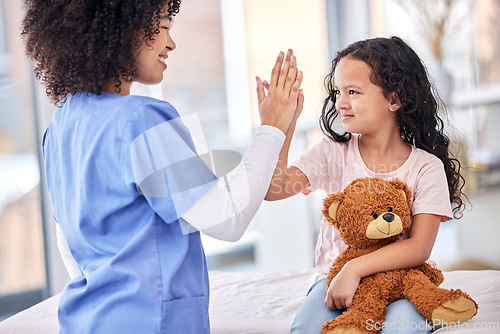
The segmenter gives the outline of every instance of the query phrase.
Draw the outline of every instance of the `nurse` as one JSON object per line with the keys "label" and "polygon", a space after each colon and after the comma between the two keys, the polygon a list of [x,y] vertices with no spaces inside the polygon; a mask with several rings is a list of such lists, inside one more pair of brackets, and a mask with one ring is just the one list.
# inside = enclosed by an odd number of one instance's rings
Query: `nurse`
{"label": "nurse", "polygon": [[131,83],[157,84],[162,80],[169,54],[176,46],[170,35],[171,19],[179,10],[180,0],[120,1],[102,0],[62,1],[26,0],[27,11],[22,32],[28,56],[36,63],[35,73],[45,86],[48,97],[57,107],[43,138],[43,150],[48,190],[58,228],[59,244],[73,280],[63,290],[58,313],[61,333],[210,333],[208,316],[209,288],[206,262],[199,230],[222,240],[238,240],[265,197],[287,131],[300,114],[303,105],[302,76],[292,51],[279,53],[268,84],[257,78],[257,92],[261,122],[242,162],[226,187],[197,155],[190,134],[173,106],[166,102],[147,97],[130,95]]}

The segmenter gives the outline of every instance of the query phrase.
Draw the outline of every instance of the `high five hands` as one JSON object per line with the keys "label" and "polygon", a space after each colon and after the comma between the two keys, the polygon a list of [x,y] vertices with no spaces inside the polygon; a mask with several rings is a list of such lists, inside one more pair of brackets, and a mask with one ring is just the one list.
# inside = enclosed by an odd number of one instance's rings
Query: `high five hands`
{"label": "high five hands", "polygon": [[[291,124],[295,122],[299,116],[303,108],[304,98],[301,86],[303,78],[302,71],[297,69],[297,60],[290,48],[286,55],[282,52],[280,52],[271,73],[271,78],[270,83],[263,81],[258,77],[256,77],[257,85],[257,95],[258,99],[260,116],[262,125],[271,125],[277,127],[286,134]],[[267,90],[267,96],[265,89]]]}

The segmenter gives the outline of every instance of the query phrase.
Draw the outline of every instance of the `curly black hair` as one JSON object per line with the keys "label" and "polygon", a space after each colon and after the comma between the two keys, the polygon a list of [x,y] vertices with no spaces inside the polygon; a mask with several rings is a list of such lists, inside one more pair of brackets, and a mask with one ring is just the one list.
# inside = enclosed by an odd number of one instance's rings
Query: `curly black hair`
{"label": "curly black hair", "polygon": [[445,110],[444,105],[439,97],[433,94],[433,90],[424,65],[414,50],[399,37],[376,38],[359,41],[338,52],[332,62],[331,72],[325,77],[325,84],[328,94],[324,101],[320,121],[322,132],[332,140],[339,142],[348,142],[351,138],[351,134],[347,132],[340,134],[333,130],[334,122],[339,114],[335,108],[336,98],[334,86],[334,72],[340,60],[347,56],[363,61],[372,68],[372,82],[382,88],[384,96],[388,99],[392,94],[396,94],[401,104],[396,114],[396,118],[403,141],[418,148],[422,149],[436,156],[443,162],[447,179],[450,197],[455,218],[460,218],[465,207],[462,197],[467,198],[462,190],[465,184],[465,178],[460,174],[461,164],[451,153],[449,149],[450,140],[444,133],[444,122],[438,114],[438,110]]}
{"label": "curly black hair", "polygon": [[165,5],[168,4],[168,15],[171,17],[178,14],[181,0],[25,0],[27,11],[22,24],[22,35],[26,45],[26,54],[35,62],[34,75],[44,83],[47,95],[53,103],[58,104],[70,93],[87,92],[99,95],[105,82],[111,79],[115,84],[115,90],[119,94],[121,81],[131,82],[137,76],[136,60],[140,47],[144,41],[149,44],[159,32],[160,15],[164,14]]}

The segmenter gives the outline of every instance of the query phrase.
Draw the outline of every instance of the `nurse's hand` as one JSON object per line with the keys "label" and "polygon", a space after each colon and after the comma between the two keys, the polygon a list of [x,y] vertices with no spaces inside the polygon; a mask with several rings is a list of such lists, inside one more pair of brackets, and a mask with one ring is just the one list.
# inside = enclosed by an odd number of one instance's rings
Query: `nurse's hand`
{"label": "nurse's hand", "polygon": [[[297,69],[297,62],[292,50],[290,48],[286,56],[281,51],[272,70],[270,83],[264,82],[257,76],[257,93],[261,122],[261,124],[274,126],[286,133],[291,123],[296,121],[302,110],[303,102],[303,95],[300,88],[303,78],[302,72]],[[268,91],[267,96],[264,86],[265,85]]]}

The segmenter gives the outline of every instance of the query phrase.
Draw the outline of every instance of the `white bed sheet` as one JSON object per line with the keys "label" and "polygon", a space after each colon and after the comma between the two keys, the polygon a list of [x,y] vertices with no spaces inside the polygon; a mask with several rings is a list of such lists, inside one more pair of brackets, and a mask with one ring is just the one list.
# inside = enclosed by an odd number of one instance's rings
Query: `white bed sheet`
{"label": "white bed sheet", "polygon": [[210,299],[210,308],[211,334],[258,333],[289,333],[296,313],[302,303],[309,288],[314,281],[315,270],[304,270],[302,271],[266,273],[232,273],[213,271],[210,275],[211,292]]}
{"label": "white bed sheet", "polygon": [[451,289],[455,289],[459,288],[467,293],[475,300],[479,307],[478,312],[471,320],[458,326],[443,327],[433,333],[459,334],[466,333],[481,333],[496,334],[500,333],[500,271],[496,270],[482,270],[480,271],[458,271],[444,272],[445,280],[440,287]]}
{"label": "white bed sheet", "polygon": [[[210,312],[212,334],[270,333],[277,334],[288,333],[296,312],[305,298],[306,293],[313,280],[314,269],[300,271],[265,273],[233,273],[218,271],[210,272],[211,287]],[[479,305],[478,314],[470,321],[460,326],[438,329],[435,333],[459,334],[468,333],[480,333],[493,334],[500,333],[500,271],[455,271],[445,273],[445,281],[441,286],[445,288],[459,288],[469,293]],[[0,334],[58,334],[57,311],[59,295],[56,295],[1,322],[0,329]]]}

